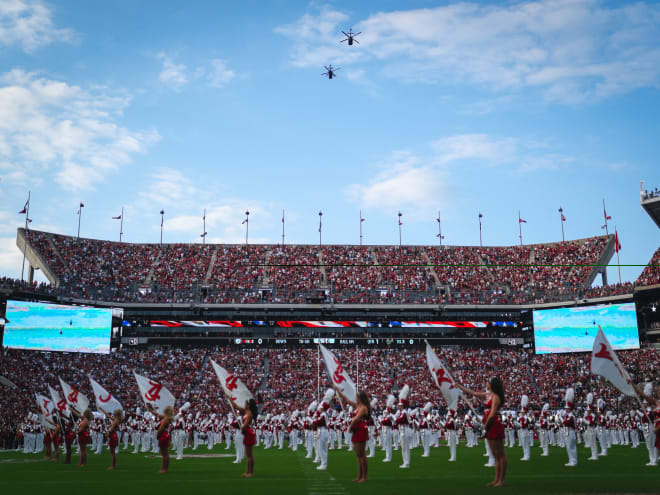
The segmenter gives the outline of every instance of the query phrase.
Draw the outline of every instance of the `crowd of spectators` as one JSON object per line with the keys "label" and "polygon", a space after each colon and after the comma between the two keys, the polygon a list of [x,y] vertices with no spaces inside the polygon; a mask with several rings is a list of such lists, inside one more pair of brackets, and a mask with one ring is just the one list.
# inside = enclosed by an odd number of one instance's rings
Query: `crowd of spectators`
{"label": "crowd of spectators", "polygon": [[[548,244],[502,247],[434,246],[267,245],[131,244],[78,238],[30,230],[27,239],[58,279],[58,287],[31,287],[30,290],[91,300],[172,303],[288,303],[325,302],[361,304],[522,304],[565,301],[594,297],[631,293],[634,288],[632,284],[587,288],[612,237],[603,236],[580,240]],[[642,286],[660,283],[660,268],[648,265],[635,285]],[[660,260],[659,249],[649,265],[657,265]]]}
{"label": "crowd of spectators", "polygon": [[[36,410],[34,393],[47,394],[47,384],[59,390],[58,376],[94,401],[88,374],[117,396],[126,411],[133,412],[138,407],[143,408],[132,371],[162,382],[176,397],[178,406],[189,400],[192,412],[227,414],[230,410],[210,363],[211,358],[243,380],[256,397],[264,413],[278,414],[304,408],[330,385],[317,349],[301,348],[273,349],[239,349],[227,347],[143,349],[125,348],[107,355],[5,350],[0,353],[0,374],[15,384],[16,388],[0,385],[0,430],[13,431],[27,414]],[[565,389],[570,386],[576,389],[578,405],[582,405],[587,392],[591,391],[614,407],[622,400],[621,394],[604,380],[590,373],[589,355],[584,353],[536,355],[531,351],[512,348],[465,348],[451,346],[436,349],[438,356],[445,361],[458,382],[477,390],[483,389],[488,378],[496,375],[502,378],[506,392],[505,409],[519,409],[522,395],[529,395],[531,408],[538,410],[547,402],[552,409],[561,407]],[[424,350],[395,348],[377,349],[342,348],[334,352],[360,389],[365,389],[383,405],[388,393],[396,394],[405,383],[411,387],[410,403],[419,407],[429,400],[444,408],[444,402],[429,373]],[[622,363],[637,381],[660,380],[660,351],[648,349],[617,352]]]}

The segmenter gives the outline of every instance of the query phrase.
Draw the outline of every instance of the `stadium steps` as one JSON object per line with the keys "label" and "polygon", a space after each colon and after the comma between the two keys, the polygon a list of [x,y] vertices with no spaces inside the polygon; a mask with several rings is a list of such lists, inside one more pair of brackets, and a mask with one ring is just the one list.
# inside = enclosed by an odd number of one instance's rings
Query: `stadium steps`
{"label": "stadium steps", "polygon": [[265,257],[265,266],[262,272],[263,273],[262,278],[262,283],[263,287],[270,286],[270,268],[269,266],[272,255],[272,249],[269,248],[266,252]]}
{"label": "stadium steps", "polygon": [[[368,248],[373,260],[373,264],[377,266],[379,265],[379,261],[376,254],[375,249],[375,248],[371,246]],[[378,276],[377,285],[383,284],[382,283],[382,273],[379,266],[378,272]]]}
{"label": "stadium steps", "polygon": [[216,246],[213,251],[209,264],[206,274],[204,278],[204,284],[208,284],[209,281],[213,272],[214,267],[217,259],[217,246]]}
{"label": "stadium steps", "polygon": [[431,274],[434,280],[436,287],[440,287],[440,281],[438,276],[433,266],[430,266],[432,263],[430,258],[428,254],[424,248],[422,247],[421,249],[424,259],[425,259]]}
{"label": "stadium steps", "polygon": [[147,285],[151,285],[152,281],[153,281],[153,277],[155,270],[155,268],[159,265],[163,258],[163,250],[161,249],[160,248],[156,259],[150,269],[145,279],[144,284]]}
{"label": "stadium steps", "polygon": [[267,380],[269,373],[270,367],[270,363],[269,358],[267,355],[264,357],[263,366],[263,375],[259,385],[259,390],[263,391],[267,389],[267,384],[268,380]]}
{"label": "stadium steps", "polygon": [[326,268],[324,264],[324,262],[323,253],[320,249],[317,255],[318,257],[319,266],[321,274],[321,280],[322,284],[327,285],[327,275]]}
{"label": "stadium steps", "polygon": [[47,236],[47,241],[49,244],[51,248],[68,274],[71,274],[70,266],[66,263],[64,261],[56,245],[50,236]]}

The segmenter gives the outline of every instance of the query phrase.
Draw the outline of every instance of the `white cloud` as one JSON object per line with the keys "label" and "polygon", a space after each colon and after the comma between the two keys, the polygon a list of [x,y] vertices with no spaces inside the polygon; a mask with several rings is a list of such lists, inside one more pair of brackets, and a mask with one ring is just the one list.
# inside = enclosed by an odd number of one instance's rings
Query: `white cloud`
{"label": "white cloud", "polygon": [[384,75],[408,81],[457,84],[469,83],[495,91],[513,92],[529,88],[541,91],[546,99],[574,103],[648,87],[660,87],[660,5],[641,3],[613,6],[593,0],[541,0],[500,5],[476,3],[460,3],[437,7],[376,13],[354,24],[356,30],[362,31],[360,46],[349,48],[339,44],[338,35],[349,17],[345,13],[326,7],[317,15],[307,14],[294,23],[276,28],[276,32],[295,40],[290,56],[292,65],[300,67],[318,66],[329,61],[345,64],[372,61],[378,63]]}
{"label": "white cloud", "polygon": [[22,261],[22,254],[16,245],[16,236],[12,237],[0,237],[0,276],[5,276],[15,278],[20,278]]}
{"label": "white cloud", "polygon": [[39,0],[0,0],[0,45],[9,46],[16,44],[21,45],[24,51],[31,52],[40,47],[56,42],[71,42],[74,37],[73,31],[69,29],[56,28],[53,23],[52,11],[45,3]]}
{"label": "white cloud", "polygon": [[162,68],[159,74],[159,80],[168,86],[177,91],[179,90],[189,82],[188,69],[185,64],[177,64],[168,56],[161,52],[157,57],[162,60]]}
{"label": "white cloud", "polygon": [[219,59],[214,59],[210,61],[211,68],[208,74],[208,84],[213,87],[223,87],[235,78],[235,72],[227,67],[226,61]]}
{"label": "white cloud", "polygon": [[485,134],[461,134],[438,139],[432,142],[431,147],[436,151],[436,161],[443,163],[447,163],[459,160],[470,159],[480,159],[482,162],[492,164],[509,162],[514,157],[516,150],[516,144],[515,140],[511,138],[499,139],[494,139]]}
{"label": "white cloud", "polygon": [[[244,242],[245,228],[241,223],[245,217],[245,210],[250,211],[250,225],[259,224],[263,225],[271,219],[270,208],[259,201],[219,194],[216,187],[206,184],[198,184],[192,180],[190,176],[172,168],[163,168],[151,174],[151,181],[139,195],[134,207],[139,216],[147,212],[152,215],[163,208],[165,212],[164,221],[164,231],[177,233],[176,238],[186,237],[194,242],[198,241],[203,227],[202,214],[206,206],[206,227],[209,234],[206,242]],[[260,238],[262,242],[267,242],[267,238]],[[253,241],[258,242],[256,237]]]}
{"label": "white cloud", "polygon": [[392,210],[409,208],[413,210],[420,210],[427,209],[431,206],[440,206],[439,202],[447,200],[446,176],[443,172],[427,164],[422,163],[420,158],[407,152],[399,152],[393,154],[387,162],[381,166],[382,170],[365,184],[350,184],[345,191],[349,198],[367,208],[388,208]]}
{"label": "white cloud", "polygon": [[216,88],[224,87],[236,77],[235,71],[229,68],[227,61],[219,58],[211,59],[207,64],[193,68],[188,67],[186,64],[175,62],[174,57],[160,51],[156,56],[163,63],[158,77],[160,81],[174,91],[180,91],[189,84],[195,81],[204,80],[208,86]]}
{"label": "white cloud", "polygon": [[146,151],[147,147],[160,138],[156,131],[132,131],[122,126],[117,122],[123,110],[130,102],[130,96],[109,94],[106,88],[85,89],[65,82],[48,79],[17,69],[0,76],[0,169],[13,183],[28,174],[38,177],[43,176],[46,171],[52,172],[57,183],[67,190],[93,189],[97,183],[104,181],[106,175],[131,162],[132,155]]}

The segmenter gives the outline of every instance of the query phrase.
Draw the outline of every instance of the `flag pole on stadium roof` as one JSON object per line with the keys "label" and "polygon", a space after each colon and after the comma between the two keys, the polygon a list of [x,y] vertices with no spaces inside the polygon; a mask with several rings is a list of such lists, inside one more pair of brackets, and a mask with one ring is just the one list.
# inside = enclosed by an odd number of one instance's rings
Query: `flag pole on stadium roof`
{"label": "flag pole on stadium roof", "polygon": [[521,247],[523,243],[522,237],[522,233],[521,224],[523,223],[527,223],[527,221],[522,219],[520,215],[520,210],[519,212],[519,216],[518,220],[519,224],[519,233],[520,243]]}
{"label": "flag pole on stadium roof", "polygon": [[26,254],[28,225],[32,221],[29,218],[29,213],[31,191],[28,192],[28,198],[25,204],[23,209],[18,214],[25,214],[26,216],[25,220],[24,237],[23,256],[21,277],[21,281],[25,280],[24,279],[24,271]]}
{"label": "flag pole on stadium roof", "polygon": [[79,210],[77,211],[78,217],[78,224],[77,237],[79,240],[80,236],[81,216],[82,212],[82,208],[84,207],[84,204],[81,199],[79,206]]}
{"label": "flag pole on stadium roof", "polygon": [[619,280],[619,284],[621,284],[621,272],[620,267],[619,252],[621,248],[620,242],[619,241],[618,232],[616,226],[615,227],[615,249],[617,256],[618,274]]}
{"label": "flag pole on stadium roof", "polygon": [[203,240],[203,245],[205,244],[205,240],[207,235],[206,226],[205,228],[206,213],[206,209],[204,209],[203,218],[202,216],[203,224],[203,232],[200,236]]}
{"label": "flag pole on stadium roof", "polygon": [[323,245],[322,244],[322,215],[323,215],[322,211],[319,211],[318,216],[319,214],[319,230],[318,228],[319,236],[319,246]]}
{"label": "flag pole on stadium roof", "polygon": [[245,215],[246,215],[245,220],[241,223],[246,225],[246,232],[245,242],[246,246],[248,243],[249,223],[249,212],[250,211],[246,210]]}
{"label": "flag pole on stadium roof", "polygon": [[564,228],[563,224],[566,220],[566,219],[563,213],[563,209],[560,205],[560,207],[558,211],[560,214],[561,227],[562,235],[562,242],[565,242],[564,232]]}
{"label": "flag pole on stadium roof", "polygon": [[479,231],[480,243],[480,247],[483,247],[482,236],[482,222],[483,214],[479,212],[478,216],[479,224]]}
{"label": "flag pole on stadium roof", "polygon": [[605,224],[600,228],[606,230],[606,235],[609,235],[608,229],[608,225],[607,221],[612,219],[612,217],[607,215],[606,209],[605,206],[605,201],[603,197],[603,212]]}
{"label": "flag pole on stadium roof", "polygon": [[282,218],[281,220],[282,224],[282,247],[284,247],[285,241],[285,210],[283,208],[282,214]]}
{"label": "flag pole on stadium roof", "polygon": [[402,243],[402,224],[401,220],[402,214],[399,210],[398,215],[398,219],[399,239],[399,246],[401,249]]}
{"label": "flag pole on stadium roof", "polygon": [[441,225],[441,215],[439,210],[438,212],[438,216],[436,219],[436,220],[438,224],[438,233],[436,236],[439,240],[439,244],[441,248],[442,246],[442,241],[444,238],[443,234],[442,236]]}
{"label": "flag pole on stadium roof", "polygon": [[360,230],[359,228],[360,234],[360,246],[362,246],[363,242],[363,238],[362,223],[363,223],[365,219],[363,218],[361,214],[361,209],[360,211]]}
{"label": "flag pole on stadium roof", "polygon": [[163,239],[163,233],[164,215],[165,212],[162,208],[160,211],[161,218],[160,233],[160,244],[162,247]]}
{"label": "flag pole on stadium roof", "polygon": [[122,242],[123,228],[123,223],[124,211],[123,206],[122,206],[120,215],[116,217],[113,217],[111,218],[116,220],[119,219],[120,221],[120,227],[119,240],[120,244]]}

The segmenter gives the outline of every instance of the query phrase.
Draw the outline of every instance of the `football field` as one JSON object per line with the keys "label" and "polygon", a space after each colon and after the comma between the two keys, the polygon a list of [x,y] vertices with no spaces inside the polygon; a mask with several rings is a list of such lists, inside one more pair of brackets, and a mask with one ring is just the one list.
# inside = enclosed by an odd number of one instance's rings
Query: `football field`
{"label": "football field", "polygon": [[585,448],[579,448],[579,465],[574,468],[563,467],[568,458],[564,449],[552,448],[549,457],[540,457],[540,448],[534,447],[531,461],[521,462],[521,448],[507,449],[509,468],[506,488],[488,488],[484,486],[493,478],[493,469],[485,467],[484,449],[459,446],[457,462],[448,462],[448,448],[443,446],[431,450],[431,458],[421,458],[421,449],[412,450],[411,469],[399,469],[400,453],[394,451],[392,463],[382,463],[383,453],[378,449],[375,458],[369,459],[369,482],[357,485],[350,481],[356,476],[356,461],[353,453],[345,450],[329,452],[328,471],[318,471],[315,464],[305,457],[305,451],[255,449],[255,477],[251,479],[240,478],[244,465],[233,464],[233,451],[226,451],[223,444],[210,451],[205,447],[194,452],[188,448],[184,460],[171,459],[170,473],[159,475],[160,457],[142,453],[136,454],[120,451],[116,472],[106,471],[111,459],[106,449],[100,456],[90,453],[88,466],[83,469],[77,467],[78,458],[74,456],[73,465],[64,465],[46,461],[39,455],[8,452],[0,452],[0,493],[16,495],[38,494],[105,494],[122,495],[145,494],[179,495],[248,493],[252,495],[307,494],[318,495],[379,494],[474,494],[500,492],[515,494],[565,494],[592,493],[645,494],[660,493],[660,467],[647,467],[648,457],[645,447],[613,447],[607,456],[595,462],[587,461],[588,453]]}

